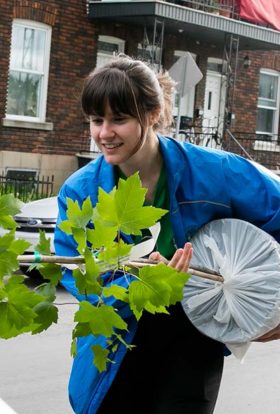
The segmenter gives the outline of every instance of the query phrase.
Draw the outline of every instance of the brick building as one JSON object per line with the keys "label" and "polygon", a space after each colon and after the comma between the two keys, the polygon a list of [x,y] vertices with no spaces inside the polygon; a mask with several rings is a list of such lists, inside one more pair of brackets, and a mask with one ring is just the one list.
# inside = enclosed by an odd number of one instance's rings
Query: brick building
{"label": "brick building", "polygon": [[[0,119],[0,171],[28,171],[42,175],[55,175],[55,192],[66,177],[78,167],[79,152],[92,150],[87,123],[80,110],[79,97],[82,80],[91,69],[111,59],[115,53],[121,52],[147,59],[157,68],[169,69],[180,56],[190,51],[204,78],[182,98],[180,108],[182,123],[198,144],[223,148],[251,156],[275,171],[280,163],[278,139],[280,87],[280,33],[272,28],[241,21],[234,0],[221,0],[222,5],[209,0],[177,1],[134,1],[18,0],[0,1]],[[178,112],[175,99],[174,116]],[[230,17],[223,17],[226,11]]]}
{"label": "brick building", "polygon": [[[94,24],[87,19],[86,1],[66,0],[54,0],[42,1],[22,0],[10,1],[0,0],[0,116],[1,120],[0,143],[0,168],[4,173],[8,170],[32,171],[36,174],[50,176],[54,174],[56,187],[73,171],[78,168],[76,153],[81,149],[84,136],[88,136],[87,126],[81,113],[79,103],[79,95],[81,80],[95,66],[96,32]],[[9,80],[9,60],[10,64],[10,83]],[[12,51],[12,32],[14,42]],[[12,85],[15,90],[13,94]]]}

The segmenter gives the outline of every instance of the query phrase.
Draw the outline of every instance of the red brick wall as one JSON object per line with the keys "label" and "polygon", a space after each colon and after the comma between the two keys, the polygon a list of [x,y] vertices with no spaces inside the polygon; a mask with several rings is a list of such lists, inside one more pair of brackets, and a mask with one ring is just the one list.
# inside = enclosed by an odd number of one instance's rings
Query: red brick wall
{"label": "red brick wall", "polygon": [[[236,117],[233,130],[241,132],[255,133],[256,129],[257,103],[259,91],[259,78],[261,69],[271,69],[280,72],[280,51],[247,51],[239,53],[239,57],[235,89],[235,103],[234,110]],[[251,65],[247,69],[243,67],[243,60],[246,55],[250,57]]]}
{"label": "red brick wall", "polygon": [[0,0],[0,34],[0,118],[5,118],[5,109],[7,85],[12,22],[14,17],[38,21],[52,26],[52,36],[46,121],[53,123],[54,127],[53,131],[45,131],[1,126],[0,137],[0,150],[72,155],[81,149],[85,134],[84,130],[86,125],[80,110],[79,97],[82,79],[95,65],[96,34],[94,24],[87,19],[86,10],[86,0],[50,0],[46,1],[20,0],[11,1]]}
{"label": "red brick wall", "polygon": [[[53,131],[43,131],[0,126],[0,150],[72,155],[83,149],[88,149],[89,135],[88,126],[81,113],[79,100],[82,78],[95,66],[96,54],[96,40],[98,34],[120,37],[126,41],[126,54],[136,56],[137,44],[143,40],[143,27],[138,27],[117,23],[94,23],[88,20],[86,13],[86,0],[50,0],[46,1],[20,0],[0,0],[0,108],[0,119],[5,116],[5,107],[8,73],[8,68],[12,21],[14,17],[36,20],[52,25],[52,39],[48,94],[47,116],[46,121],[53,123],[54,127]],[[268,68],[280,71],[280,52],[256,52],[240,52],[236,76],[233,111],[235,115],[235,120],[232,126],[233,130],[250,133],[255,133],[256,127],[256,108],[257,104],[260,68]],[[207,66],[207,56],[223,58],[223,50],[215,45],[203,44],[190,39],[189,34],[184,32],[177,35],[165,34],[163,49],[163,66],[168,69],[173,64],[173,50],[188,50],[197,55],[197,62],[204,76],[196,89],[195,108],[203,108],[204,102],[204,94]],[[243,69],[243,59],[246,54],[251,58],[251,66],[247,69]]]}

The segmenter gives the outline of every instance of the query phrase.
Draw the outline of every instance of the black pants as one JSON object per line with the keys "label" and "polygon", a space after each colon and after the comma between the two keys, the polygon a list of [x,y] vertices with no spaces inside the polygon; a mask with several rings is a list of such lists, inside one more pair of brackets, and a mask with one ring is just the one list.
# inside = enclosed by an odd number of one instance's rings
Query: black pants
{"label": "black pants", "polygon": [[188,320],[180,304],[169,308],[170,315],[159,314],[155,315],[144,314],[140,321],[136,335],[133,342],[138,348],[128,351],[117,375],[97,414],[113,414],[117,412],[124,414],[212,414],[214,409],[219,389],[223,367],[223,345],[199,333]]}

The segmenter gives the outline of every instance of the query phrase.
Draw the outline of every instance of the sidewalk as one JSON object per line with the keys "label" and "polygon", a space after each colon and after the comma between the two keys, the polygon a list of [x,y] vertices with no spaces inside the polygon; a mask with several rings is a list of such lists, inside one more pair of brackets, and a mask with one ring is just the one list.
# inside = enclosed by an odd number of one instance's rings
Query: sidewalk
{"label": "sidewalk", "polygon": [[225,358],[225,367],[219,396],[215,411],[215,414],[280,414],[280,341],[274,341],[270,343],[253,343],[247,352],[244,362],[240,363],[236,358],[232,356]]}

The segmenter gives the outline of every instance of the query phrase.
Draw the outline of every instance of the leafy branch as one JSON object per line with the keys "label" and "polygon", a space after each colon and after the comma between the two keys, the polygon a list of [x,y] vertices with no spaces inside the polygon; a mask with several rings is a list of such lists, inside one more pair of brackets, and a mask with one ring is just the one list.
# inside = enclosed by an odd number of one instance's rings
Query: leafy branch
{"label": "leafy branch", "polygon": [[[129,328],[122,309],[126,309],[139,321],[144,311],[152,313],[168,313],[168,307],[182,299],[182,290],[189,276],[185,273],[181,273],[163,264],[136,269],[124,264],[124,260],[129,256],[132,246],[124,241],[125,235],[134,236],[142,235],[141,231],[155,224],[168,211],[150,206],[144,206],[146,190],[142,186],[137,173],[125,180],[119,179],[118,187],[107,193],[99,187],[98,203],[94,207],[88,197],[81,205],[75,200],[67,199],[67,219],[61,222],[59,228],[74,239],[77,251],[84,259],[84,264],[78,264],[72,272],[79,292],[84,298],[74,316],[75,325],[72,336],[71,354],[76,355],[76,339],[81,336],[93,335],[104,339],[105,346],[93,345],[94,363],[100,372],[104,371],[120,343],[130,349],[134,346],[124,340],[125,334]],[[38,333],[57,322],[57,308],[54,303],[56,287],[62,276],[60,265],[46,263],[34,264],[48,282],[31,292],[23,283],[24,277],[15,274],[19,267],[17,258],[28,246],[27,242],[15,240],[14,234],[15,224],[9,213],[16,214],[21,206],[13,207],[17,202],[9,196],[0,202],[0,224],[9,231],[0,238],[0,338],[9,338],[25,332]],[[44,234],[40,233],[40,242],[37,248],[40,253],[50,255],[50,245]],[[5,203],[10,205],[5,210]],[[1,254],[5,258],[1,262]]]}

